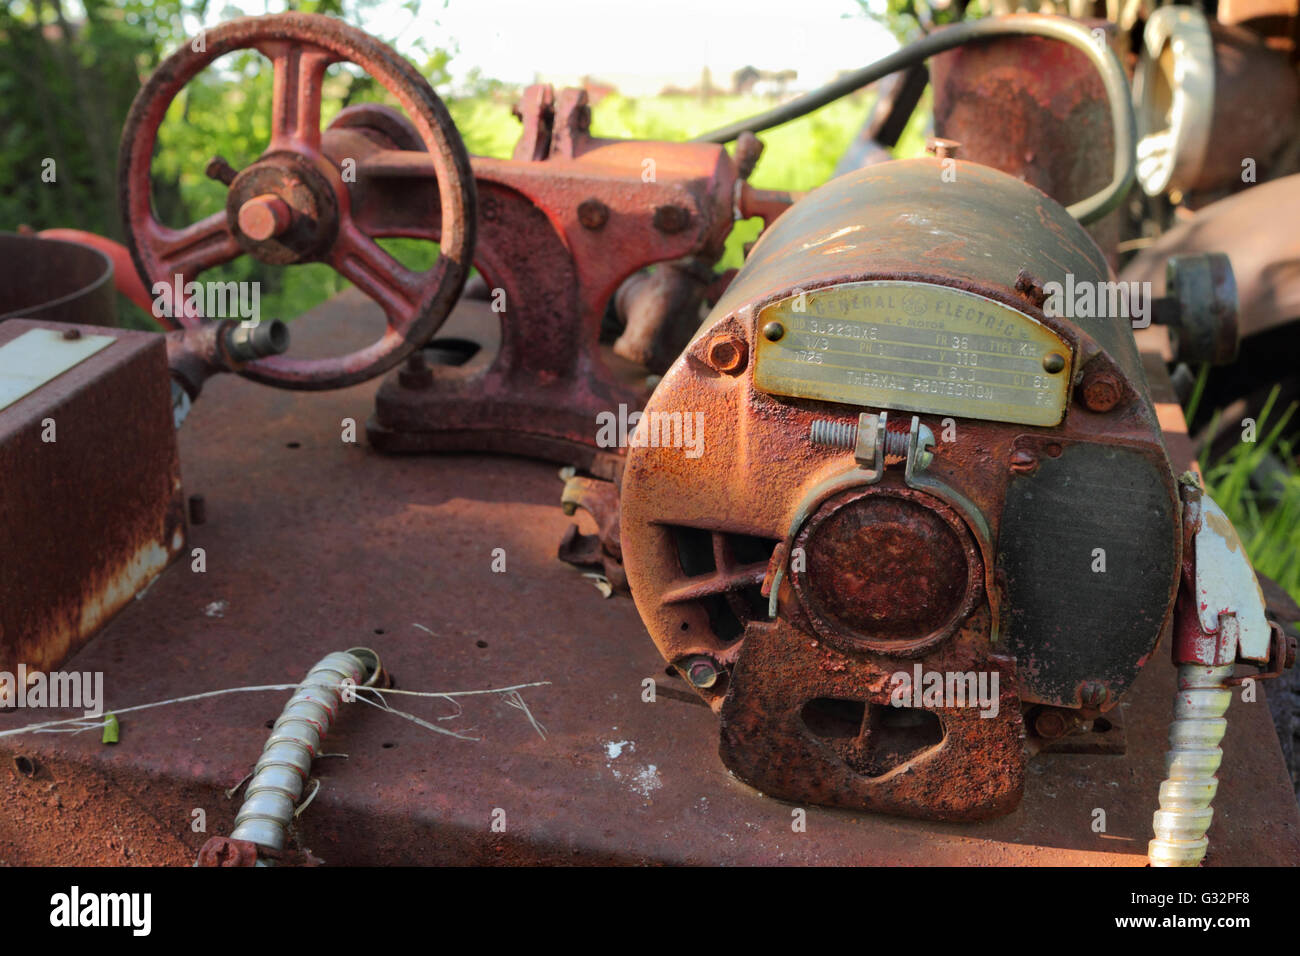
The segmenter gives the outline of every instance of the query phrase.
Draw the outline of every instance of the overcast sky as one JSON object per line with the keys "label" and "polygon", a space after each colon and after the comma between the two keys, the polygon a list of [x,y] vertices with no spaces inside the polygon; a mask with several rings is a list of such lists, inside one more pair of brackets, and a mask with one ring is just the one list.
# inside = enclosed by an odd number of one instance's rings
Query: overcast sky
{"label": "overcast sky", "polygon": [[[806,88],[884,55],[897,46],[889,32],[864,14],[856,0],[445,0],[430,0],[414,18],[395,0],[382,0],[361,26],[385,38],[398,37],[397,46],[406,53],[417,37],[429,47],[458,47],[450,69],[458,80],[477,67],[484,75],[514,83],[530,83],[537,75],[609,77],[695,75],[707,65],[720,85],[727,85],[733,71],[749,64],[761,69],[793,69],[799,72],[798,88]],[[235,0],[212,8],[258,13],[285,9],[278,0]],[[214,13],[208,26],[225,17]]]}

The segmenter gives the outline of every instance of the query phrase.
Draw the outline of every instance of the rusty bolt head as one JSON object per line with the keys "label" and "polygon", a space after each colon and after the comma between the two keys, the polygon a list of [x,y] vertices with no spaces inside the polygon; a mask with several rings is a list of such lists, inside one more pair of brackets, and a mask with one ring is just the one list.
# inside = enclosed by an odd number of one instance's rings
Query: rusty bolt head
{"label": "rusty bolt head", "polygon": [[690,211],[684,207],[676,204],[669,204],[656,207],[653,217],[653,223],[656,229],[667,234],[673,234],[683,231],[690,222]]}
{"label": "rusty bolt head", "polygon": [[1053,708],[1042,708],[1034,719],[1034,731],[1039,737],[1049,740],[1054,740],[1064,735],[1068,729],[1068,725],[1064,716],[1060,711]]}
{"label": "rusty bolt head", "polygon": [[1094,412],[1108,412],[1119,404],[1123,396],[1123,385],[1114,373],[1107,371],[1097,371],[1086,375],[1081,386],[1081,397],[1085,407]]}
{"label": "rusty bolt head", "polygon": [[281,234],[288,228],[292,220],[292,209],[281,197],[269,193],[256,196],[243,203],[238,212],[237,219],[239,230],[246,236],[256,241],[264,241]]}
{"label": "rusty bolt head", "polygon": [[707,348],[708,363],[717,371],[726,374],[737,374],[744,368],[747,350],[745,341],[735,334],[724,333],[714,336],[710,341]]}
{"label": "rusty bolt head", "polygon": [[205,175],[212,180],[220,182],[229,187],[238,174],[238,173],[223,156],[214,155],[208,162],[205,168]]}
{"label": "rusty bolt head", "polygon": [[1060,353],[1054,352],[1049,352],[1042,360],[1043,368],[1050,374],[1059,374],[1065,367],[1065,358]]}
{"label": "rusty bolt head", "polygon": [[688,681],[694,688],[707,689],[715,685],[719,676],[718,664],[710,658],[703,655],[688,658],[682,669]]}
{"label": "rusty bolt head", "polygon": [[1082,705],[1089,708],[1100,708],[1105,701],[1107,696],[1106,686],[1097,681],[1087,681],[1080,686],[1079,694]]}
{"label": "rusty bolt head", "polygon": [[931,137],[927,140],[926,147],[927,153],[941,159],[955,157],[962,144],[958,141],[937,137]]}
{"label": "rusty bolt head", "polygon": [[779,321],[772,321],[764,325],[763,330],[763,334],[766,339],[773,342],[779,341],[785,334],[785,328]]}
{"label": "rusty bolt head", "polygon": [[1022,474],[1026,474],[1032,472],[1038,466],[1038,460],[1036,456],[1029,451],[1022,449],[1018,449],[1011,454],[1010,463],[1010,470],[1015,473]]}
{"label": "rusty bolt head", "polygon": [[1015,289],[1026,297],[1036,307],[1041,307],[1048,298],[1043,283],[1022,267],[1017,274],[1015,281]]}
{"label": "rusty bolt head", "polygon": [[752,173],[764,149],[764,145],[755,134],[749,131],[744,131],[737,138],[735,148],[735,159],[739,178],[746,181]]}
{"label": "rusty bolt head", "polygon": [[578,218],[583,227],[592,230],[599,230],[607,223],[610,213],[608,206],[596,198],[587,198],[578,207]]}
{"label": "rusty bolt head", "polygon": [[407,361],[398,373],[398,383],[400,387],[415,390],[427,389],[433,385],[433,373],[426,361],[422,350],[417,349],[408,357]]}

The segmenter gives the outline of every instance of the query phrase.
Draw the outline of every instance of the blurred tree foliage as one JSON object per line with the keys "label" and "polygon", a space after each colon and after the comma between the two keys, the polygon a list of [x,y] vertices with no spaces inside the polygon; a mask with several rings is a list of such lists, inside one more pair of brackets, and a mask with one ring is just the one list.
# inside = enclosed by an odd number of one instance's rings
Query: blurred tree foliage
{"label": "blurred tree foliage", "polygon": [[[4,103],[0,138],[0,228],[10,229],[23,222],[38,228],[72,225],[120,238],[114,183],[118,139],[126,112],[144,74],[182,34],[185,3],[84,0],[85,18],[73,26],[60,0],[25,0],[0,5],[0,103]],[[54,159],[56,182],[43,183],[41,173],[46,159]]]}
{"label": "blurred tree foliage", "polygon": [[858,0],[861,9],[868,16],[882,23],[903,43],[916,39],[922,32],[927,32],[934,27],[953,23],[963,19],[974,19],[986,15],[988,6],[986,0],[884,0],[883,4],[878,0]]}

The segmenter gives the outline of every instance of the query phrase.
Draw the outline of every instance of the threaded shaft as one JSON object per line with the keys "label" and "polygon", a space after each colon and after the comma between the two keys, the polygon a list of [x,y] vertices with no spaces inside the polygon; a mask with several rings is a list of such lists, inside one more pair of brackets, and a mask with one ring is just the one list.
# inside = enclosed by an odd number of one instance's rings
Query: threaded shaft
{"label": "threaded shaft", "polygon": [[811,423],[810,434],[810,441],[815,444],[851,449],[855,447],[857,440],[858,426],[856,422],[843,422],[831,420],[815,420]]}
{"label": "threaded shaft", "polygon": [[1168,777],[1160,786],[1159,797],[1160,809],[1155,812],[1153,822],[1155,837],[1149,844],[1148,855],[1152,866],[1198,866],[1204,857],[1209,843],[1206,834],[1213,817],[1212,802],[1219,784],[1216,776],[1222,757],[1220,744],[1226,729],[1225,715],[1231,700],[1231,690],[1222,683],[1234,673],[1233,664],[1215,667],[1196,664],[1180,664],[1178,668],[1179,689],[1175,697],[1174,718],[1169,734],[1170,746],[1166,759]]}
{"label": "threaded shaft", "polygon": [[289,700],[276,722],[245,792],[245,799],[236,817],[231,839],[244,840],[277,850],[282,849],[286,839],[286,830],[310,773],[312,761],[319,750],[321,737],[327,733],[342,698],[341,682],[347,677],[360,686],[366,681],[370,667],[352,651],[330,653],[312,668]]}
{"label": "threaded shaft", "polygon": [[890,458],[907,458],[910,436],[908,431],[897,431],[886,429],[885,433],[884,448],[885,455]]}

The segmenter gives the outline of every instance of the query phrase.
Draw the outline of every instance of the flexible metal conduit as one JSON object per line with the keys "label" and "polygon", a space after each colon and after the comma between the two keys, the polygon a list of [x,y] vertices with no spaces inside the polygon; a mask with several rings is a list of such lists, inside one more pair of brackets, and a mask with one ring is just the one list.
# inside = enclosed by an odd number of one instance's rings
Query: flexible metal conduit
{"label": "flexible metal conduit", "polygon": [[342,682],[348,678],[358,686],[371,686],[378,678],[381,669],[378,654],[367,648],[353,648],[348,651],[330,653],[313,667],[293,694],[276,721],[246,790],[244,801],[236,817],[231,839],[247,841],[276,850],[283,849],[289,824],[310,774],[311,764],[319,749],[321,738],[328,732],[342,699]]}
{"label": "flexible metal conduit", "polygon": [[1095,194],[1067,207],[1071,215],[1085,225],[1101,218],[1119,205],[1133,184],[1136,170],[1136,122],[1127,80],[1115,53],[1088,28],[1066,18],[1033,14],[1015,14],[979,20],[965,21],[938,30],[877,61],[772,109],[695,138],[698,142],[727,143],[737,138],[743,132],[759,132],[794,120],[889,75],[919,63],[932,56],[980,40],[1016,36],[1038,36],[1063,42],[1084,54],[1099,73],[1110,107],[1115,149],[1111,183]]}
{"label": "flexible metal conduit", "polygon": [[1169,733],[1170,748],[1166,758],[1168,778],[1159,787],[1159,808],[1154,815],[1155,838],[1149,842],[1148,856],[1152,867],[1198,866],[1205,856],[1208,845],[1206,834],[1213,818],[1211,803],[1217,791],[1218,781],[1216,775],[1222,759],[1220,744],[1226,730],[1225,716],[1233,693],[1223,682],[1234,674],[1234,665],[1210,666],[1199,664],[1181,664],[1178,668],[1178,689],[1175,700],[1175,718]]}

